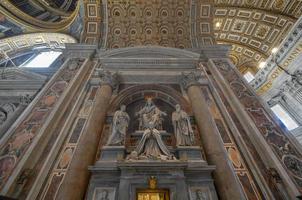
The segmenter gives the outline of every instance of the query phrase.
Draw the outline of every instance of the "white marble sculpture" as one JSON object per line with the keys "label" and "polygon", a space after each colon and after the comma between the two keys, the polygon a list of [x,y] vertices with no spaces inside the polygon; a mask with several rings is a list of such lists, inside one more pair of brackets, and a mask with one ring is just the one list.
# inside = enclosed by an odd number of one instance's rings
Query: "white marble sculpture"
{"label": "white marble sculpture", "polygon": [[161,111],[153,102],[151,98],[148,98],[144,107],[136,113],[136,116],[139,116],[139,129],[142,130],[149,128],[149,125],[152,124],[152,128],[153,127],[159,130],[161,129],[162,117],[167,115],[166,113]]}
{"label": "white marble sculpture", "polygon": [[121,105],[120,110],[116,111],[113,118],[113,124],[112,133],[108,140],[107,145],[123,145],[125,140],[125,136],[127,131],[130,119],[129,115],[125,112],[126,108],[126,106],[125,105]]}
{"label": "white marble sculpture", "polygon": [[172,121],[174,129],[175,136],[176,138],[176,142],[177,146],[192,146],[192,145],[194,141],[194,135],[189,118],[186,112],[182,110],[179,104],[178,103],[175,107],[176,109],[177,110],[172,113]]}
{"label": "white marble sculpture", "polygon": [[146,105],[137,113],[141,116],[142,127],[144,131],[143,135],[135,151],[136,151],[139,159],[152,159],[167,160],[174,159],[174,157],[172,156],[167,148],[163,142],[160,133],[161,132],[157,129],[161,122],[161,116],[165,115],[166,117],[166,113],[160,111],[158,107],[152,102],[152,99],[147,99]]}

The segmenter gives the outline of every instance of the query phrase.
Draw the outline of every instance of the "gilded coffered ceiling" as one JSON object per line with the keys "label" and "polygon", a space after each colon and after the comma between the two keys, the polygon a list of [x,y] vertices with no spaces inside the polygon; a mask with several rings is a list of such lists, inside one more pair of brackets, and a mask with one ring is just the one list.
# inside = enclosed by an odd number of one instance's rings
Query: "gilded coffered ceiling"
{"label": "gilded coffered ceiling", "polygon": [[[117,0],[109,0],[107,3],[107,9],[102,13],[107,13],[107,16],[103,16],[104,21],[107,26],[102,27],[106,29],[105,34],[101,35],[102,41],[100,45],[107,48],[116,48],[132,46],[151,45],[157,45],[169,47],[184,48],[190,48],[194,45],[207,44],[214,44],[212,28],[212,3],[205,1],[193,3],[188,0],[179,0],[175,1],[159,0],[150,1],[138,0],[127,0],[123,1]],[[196,40],[192,40],[192,34],[197,35]],[[88,25],[88,31],[90,31]],[[197,18],[196,16],[201,16]]]}
{"label": "gilded coffered ceiling", "polygon": [[249,68],[255,71],[259,70],[257,67],[260,62],[266,60],[271,53],[271,50],[279,45],[302,12],[302,1],[296,0],[286,1],[288,0],[215,0],[215,5],[214,24],[216,41],[219,43],[232,45],[231,58],[238,68],[243,71]]}
{"label": "gilded coffered ceiling", "polygon": [[191,46],[190,33],[190,5],[188,0],[168,1],[163,0],[161,1],[125,1],[122,5],[119,1],[109,0],[108,3],[108,23],[107,48],[115,48],[131,46],[152,45],[156,45],[183,48],[188,48]]}
{"label": "gilded coffered ceiling", "polygon": [[[232,45],[230,57],[239,69],[243,72],[247,69],[258,71],[257,66],[270,55],[272,49],[278,46],[301,14],[302,10],[302,0],[296,0],[147,0],[80,0],[76,6],[76,0],[24,0],[20,1],[12,0],[3,0],[0,4],[0,22],[14,23],[18,26],[12,32],[7,26],[4,32],[0,30],[0,37],[6,37],[18,34],[37,31],[41,27],[40,31],[47,32],[51,31],[68,33],[76,37],[79,41],[94,44],[104,48],[117,48],[142,45],[157,45],[181,48],[192,48],[215,43],[228,44]],[[24,6],[29,5],[35,9]]]}

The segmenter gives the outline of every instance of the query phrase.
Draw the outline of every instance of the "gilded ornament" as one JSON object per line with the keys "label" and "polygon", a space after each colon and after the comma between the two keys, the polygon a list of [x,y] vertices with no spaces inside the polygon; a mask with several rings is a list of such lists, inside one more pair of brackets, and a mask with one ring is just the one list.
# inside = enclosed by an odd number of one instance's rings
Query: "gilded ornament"
{"label": "gilded ornament", "polygon": [[157,178],[155,176],[151,176],[149,179],[149,188],[152,189],[156,189],[157,187]]}

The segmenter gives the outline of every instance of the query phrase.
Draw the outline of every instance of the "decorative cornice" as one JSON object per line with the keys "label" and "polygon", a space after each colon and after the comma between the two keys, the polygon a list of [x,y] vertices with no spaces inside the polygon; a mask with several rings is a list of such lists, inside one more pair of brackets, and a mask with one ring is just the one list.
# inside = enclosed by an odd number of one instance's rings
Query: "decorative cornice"
{"label": "decorative cornice", "polygon": [[201,81],[202,77],[201,73],[196,71],[193,71],[189,73],[182,73],[181,82],[182,87],[187,90],[190,86],[196,86],[201,85]]}

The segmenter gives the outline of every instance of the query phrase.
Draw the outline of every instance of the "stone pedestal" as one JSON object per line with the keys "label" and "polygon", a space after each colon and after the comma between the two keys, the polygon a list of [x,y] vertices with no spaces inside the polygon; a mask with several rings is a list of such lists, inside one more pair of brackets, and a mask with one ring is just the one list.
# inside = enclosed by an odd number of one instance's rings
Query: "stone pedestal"
{"label": "stone pedestal", "polygon": [[156,177],[157,183],[157,189],[164,189],[169,191],[170,199],[173,200],[196,200],[196,192],[200,191],[211,200],[218,200],[211,175],[211,174],[215,168],[214,166],[208,166],[204,161],[203,165],[195,166],[190,165],[190,162],[184,161],[157,161],[140,160],[136,161],[123,161],[117,162],[117,167],[116,169],[104,167],[101,162],[97,162],[95,166],[89,168],[92,173],[87,195],[87,200],[94,200],[105,190],[109,192],[110,200],[132,200],[136,199],[137,190],[149,189],[148,181],[151,176]]}
{"label": "stone pedestal", "polygon": [[216,200],[217,197],[211,174],[214,170],[216,166],[210,166],[202,158],[201,148],[198,146],[181,146],[176,149],[178,160],[170,160],[166,161],[160,160],[125,160],[125,146],[103,146],[101,152],[100,157],[94,166],[88,167],[92,174],[87,194],[87,200],[96,200],[105,193],[107,194],[110,200],[132,200],[136,199],[137,192],[140,191],[149,189],[148,181],[151,177],[155,177],[157,181],[157,189],[168,192],[171,200],[195,200],[196,198],[197,192],[201,192],[211,200]]}
{"label": "stone pedestal", "polygon": [[119,161],[124,159],[125,155],[125,147],[123,146],[104,146],[101,151],[100,160],[103,161]]}
{"label": "stone pedestal", "polygon": [[198,146],[178,146],[176,150],[180,160],[183,161],[203,161],[205,164],[205,162],[202,157],[201,148]]}

